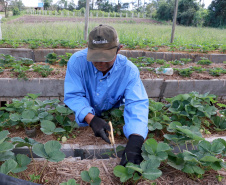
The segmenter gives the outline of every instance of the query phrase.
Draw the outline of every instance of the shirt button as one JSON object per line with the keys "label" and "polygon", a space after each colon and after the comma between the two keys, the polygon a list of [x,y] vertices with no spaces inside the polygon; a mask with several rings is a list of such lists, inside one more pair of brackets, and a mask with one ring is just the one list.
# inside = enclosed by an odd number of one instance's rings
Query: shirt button
{"label": "shirt button", "polygon": [[97,105],[94,106],[97,107]]}
{"label": "shirt button", "polygon": [[99,93],[97,93],[97,96],[99,96]]}
{"label": "shirt button", "polygon": [[102,82],[102,80],[99,81]]}

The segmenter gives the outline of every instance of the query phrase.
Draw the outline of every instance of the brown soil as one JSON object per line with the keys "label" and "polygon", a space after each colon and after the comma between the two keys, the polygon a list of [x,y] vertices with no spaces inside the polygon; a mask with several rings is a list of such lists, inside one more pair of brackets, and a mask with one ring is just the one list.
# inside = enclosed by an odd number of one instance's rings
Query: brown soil
{"label": "brown soil", "polygon": [[[100,171],[101,185],[118,185],[122,184],[118,178],[114,176],[113,171],[114,167],[120,163],[120,159],[112,159],[105,160],[89,160],[73,161],[65,160],[58,163],[48,162],[40,182],[38,183],[45,185],[59,185],[60,183],[68,181],[70,179],[75,179],[78,184],[83,185],[88,184],[81,180],[81,171],[88,171],[90,167],[97,167]],[[214,171],[210,171],[203,175],[204,179],[193,178],[193,179],[186,174],[167,165],[161,165],[161,169],[163,173],[161,177],[160,177],[154,181],[145,180],[139,180],[137,184],[140,185],[150,185],[154,182],[158,185],[208,185],[222,185],[226,184],[226,172],[222,170],[217,172],[225,178],[221,181],[223,182],[218,182],[216,177],[218,174]],[[18,174],[18,177],[22,179],[29,179],[29,174],[35,174],[35,170],[34,166],[38,169],[38,173],[40,173],[44,165],[45,161],[35,161],[34,165],[31,163],[26,171]],[[124,185],[130,185],[135,183],[128,182]]]}
{"label": "brown soil", "polygon": [[[108,144],[99,137],[95,137],[91,127],[81,127],[72,132],[74,136],[75,134],[75,138],[71,137],[73,136],[71,134],[70,136],[64,144],[77,144],[80,146],[92,145],[99,146],[106,144]],[[58,136],[53,134],[51,135],[45,135],[38,127],[37,129],[37,136],[34,138],[33,139],[41,143],[45,143],[50,140],[57,140],[58,138]],[[10,135],[8,135],[12,138],[13,137],[19,137],[23,138],[27,137],[23,128],[15,129],[15,127],[9,129]],[[126,144],[127,140],[124,136],[118,136],[116,137],[115,138],[115,142],[118,144]],[[61,141],[60,142],[63,144]]]}
{"label": "brown soil", "polygon": [[[32,23],[51,22],[85,22],[85,18],[83,17],[65,17],[51,16],[47,16],[35,15],[37,16],[30,15],[26,15],[24,16],[23,16],[13,20],[7,22],[8,24],[21,23]],[[89,17],[89,21],[91,22],[104,23],[130,23],[132,20],[132,23],[144,23],[161,24],[161,22],[153,20],[146,18],[110,18],[104,17],[106,18],[98,17],[100,18],[93,17]]]}
{"label": "brown soil", "polygon": [[[174,80],[199,80],[222,79],[226,79],[226,74],[222,74],[219,76],[211,76],[207,71],[201,72],[203,73],[193,72],[190,77],[183,77],[177,74],[179,73],[175,71],[173,75],[170,76],[161,74],[156,74],[155,72],[147,71],[141,71],[140,74],[140,78],[143,79],[155,79]],[[55,65],[51,65],[52,68],[54,68],[54,72],[53,70],[50,75],[45,78],[56,79],[64,79],[65,77],[66,71],[66,67],[60,67]],[[0,78],[17,78],[18,74],[19,73],[13,72],[12,72],[8,69],[1,73],[0,74]],[[26,77],[30,79],[37,78],[43,78],[39,73],[31,71],[27,71],[26,73]],[[221,68],[226,69],[226,64],[218,64],[212,63],[214,64],[202,66],[204,68]],[[182,65],[172,65],[169,67],[176,68],[187,68],[191,66],[201,66],[191,62],[190,64]],[[156,64],[154,64],[150,67],[155,68],[160,67],[160,65]],[[36,64],[41,64],[46,65],[45,63],[40,62]]]}

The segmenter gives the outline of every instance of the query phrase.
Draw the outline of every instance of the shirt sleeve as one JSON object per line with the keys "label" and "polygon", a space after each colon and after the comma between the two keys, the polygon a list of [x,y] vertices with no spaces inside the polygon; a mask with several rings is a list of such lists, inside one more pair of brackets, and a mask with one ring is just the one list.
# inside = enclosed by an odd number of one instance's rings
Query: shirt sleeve
{"label": "shirt sleeve", "polygon": [[75,62],[75,60],[79,60],[77,56],[72,56],[68,62],[67,68],[64,85],[64,102],[69,108],[75,112],[75,119],[79,126],[88,126],[88,125],[84,120],[85,116],[89,113],[91,113],[95,116],[95,112],[93,108],[91,107],[89,102],[86,96],[86,92],[84,83],[83,83],[80,70],[81,70],[81,66],[79,66],[79,62]]}
{"label": "shirt sleeve", "polygon": [[130,80],[126,88],[125,93],[125,103],[124,116],[125,124],[123,128],[124,133],[127,138],[132,134],[136,134],[140,135],[145,139],[146,139],[148,132],[148,122],[149,102],[148,97],[146,91],[140,78],[139,71],[134,70],[134,71],[130,73]]}

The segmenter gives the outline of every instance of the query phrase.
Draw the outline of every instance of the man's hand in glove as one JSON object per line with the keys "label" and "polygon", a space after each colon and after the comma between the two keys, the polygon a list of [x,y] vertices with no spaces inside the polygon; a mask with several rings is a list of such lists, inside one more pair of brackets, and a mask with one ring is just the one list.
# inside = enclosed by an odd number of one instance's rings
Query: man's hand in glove
{"label": "man's hand in glove", "polygon": [[139,164],[143,161],[143,157],[141,155],[141,148],[144,142],[144,138],[142,136],[138,135],[130,135],[129,138],[129,140],[124,151],[122,155],[122,158],[120,164],[121,165],[125,166],[128,163],[126,162],[131,162],[135,164]]}
{"label": "man's hand in glove", "polygon": [[96,116],[94,116],[91,121],[90,123],[90,127],[91,127],[96,137],[100,137],[105,141],[110,144],[111,144],[110,141],[108,137],[108,132],[106,131],[110,131],[110,127],[107,123],[107,122],[100,118]]}

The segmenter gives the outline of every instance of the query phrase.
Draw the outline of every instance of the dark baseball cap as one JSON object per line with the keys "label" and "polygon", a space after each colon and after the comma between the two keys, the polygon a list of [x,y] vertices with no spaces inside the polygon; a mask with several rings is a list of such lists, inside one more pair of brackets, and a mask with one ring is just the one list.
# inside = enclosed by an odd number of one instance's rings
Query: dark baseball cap
{"label": "dark baseball cap", "polygon": [[118,45],[119,45],[119,41],[116,30],[112,27],[107,25],[104,25],[100,24],[100,25],[94,28],[89,34],[88,48],[87,59],[88,61],[99,62],[109,62],[113,60],[116,54]]}

